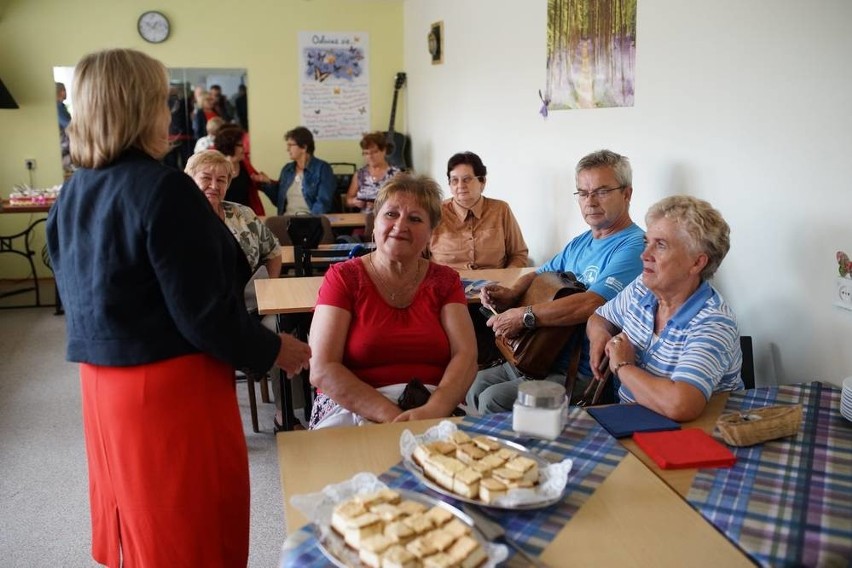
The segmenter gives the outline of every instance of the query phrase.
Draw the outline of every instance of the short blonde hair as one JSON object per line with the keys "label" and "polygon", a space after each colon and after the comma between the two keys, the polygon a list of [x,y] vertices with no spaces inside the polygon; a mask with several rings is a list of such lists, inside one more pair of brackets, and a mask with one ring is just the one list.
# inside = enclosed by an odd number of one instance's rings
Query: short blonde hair
{"label": "short blonde hair", "polygon": [[215,136],[220,128],[225,124],[225,120],[218,116],[216,116],[209,119],[206,124],[206,131],[208,135]]}
{"label": "short blonde hair", "polygon": [[129,148],[137,148],[158,160],[169,151],[168,131],[159,118],[165,110],[169,89],[167,70],[162,63],[141,52],[128,49],[114,49],[93,53],[84,57],[75,68],[72,88],[75,114],[67,130],[70,142],[71,159],[75,165],[87,168],[101,168],[110,164]]}
{"label": "short blonde hair", "polygon": [[398,173],[390,181],[379,190],[374,205],[374,209],[377,213],[387,200],[398,194],[403,193],[413,196],[417,204],[427,210],[432,229],[438,226],[441,220],[442,191],[438,183],[430,177],[424,176],[416,176],[406,173]]}
{"label": "short blonde hair", "polygon": [[184,172],[193,177],[201,169],[207,166],[222,167],[227,173],[227,183],[230,184],[233,176],[233,167],[229,159],[223,154],[216,150],[205,150],[192,155],[187,162]]}
{"label": "short blonde hair", "polygon": [[676,195],[665,198],[651,206],[645,217],[646,225],[663,217],[673,220],[684,230],[690,241],[689,246],[692,251],[707,254],[708,261],[700,275],[702,281],[708,280],[714,275],[730,248],[730,228],[719,211],[712,207],[709,202],[694,197],[683,195]]}

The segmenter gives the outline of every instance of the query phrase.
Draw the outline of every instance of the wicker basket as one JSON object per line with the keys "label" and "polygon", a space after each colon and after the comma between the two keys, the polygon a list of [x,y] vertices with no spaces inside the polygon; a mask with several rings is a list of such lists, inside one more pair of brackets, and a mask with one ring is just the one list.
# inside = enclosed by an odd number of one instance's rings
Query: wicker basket
{"label": "wicker basket", "polygon": [[748,410],[744,412],[723,415],[717,420],[717,425],[723,438],[727,444],[734,446],[749,446],[778,438],[794,435],[799,431],[802,415],[802,405],[780,405]]}

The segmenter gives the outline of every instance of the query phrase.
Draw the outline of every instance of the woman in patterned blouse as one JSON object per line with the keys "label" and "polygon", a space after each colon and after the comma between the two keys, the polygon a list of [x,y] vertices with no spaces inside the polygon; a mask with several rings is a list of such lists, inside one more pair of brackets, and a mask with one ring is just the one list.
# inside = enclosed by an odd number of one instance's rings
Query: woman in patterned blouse
{"label": "woman in patterned blouse", "polygon": [[242,248],[253,271],[257,270],[261,264],[265,265],[270,278],[279,277],[282,262],[280,246],[274,235],[249,207],[223,200],[231,181],[233,170],[228,158],[217,150],[207,150],[191,156],[184,171],[190,175],[209,201],[214,211],[226,224]]}
{"label": "woman in patterned blouse", "polygon": [[366,161],[366,165],[359,169],[353,177],[347,195],[347,205],[365,211],[371,211],[379,189],[402,170],[394,166],[389,165],[386,159],[387,145],[384,134],[378,131],[363,135],[361,142],[362,154]]}

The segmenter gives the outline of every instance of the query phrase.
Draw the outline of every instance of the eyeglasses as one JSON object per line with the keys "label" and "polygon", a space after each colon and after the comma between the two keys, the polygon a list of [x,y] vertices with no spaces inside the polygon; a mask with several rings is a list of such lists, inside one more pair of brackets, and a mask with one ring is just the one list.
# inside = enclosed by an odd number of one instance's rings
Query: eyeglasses
{"label": "eyeglasses", "polygon": [[592,191],[580,190],[576,191],[573,195],[579,200],[585,200],[591,197],[593,197],[600,200],[606,198],[611,192],[625,189],[625,186],[620,186],[615,188],[600,188]]}
{"label": "eyeglasses", "polygon": [[468,186],[473,180],[477,180],[481,181],[482,178],[479,176],[467,176],[462,178],[452,177],[449,178],[449,184],[454,187],[460,185]]}

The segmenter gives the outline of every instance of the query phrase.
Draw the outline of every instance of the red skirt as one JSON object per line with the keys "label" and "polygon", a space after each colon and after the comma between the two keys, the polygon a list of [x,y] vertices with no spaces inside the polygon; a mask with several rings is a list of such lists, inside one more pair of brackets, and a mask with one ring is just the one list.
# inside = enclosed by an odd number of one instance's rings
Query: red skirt
{"label": "red skirt", "polygon": [[248,558],[250,497],[247,449],[236,399],[233,368],[206,355],[194,354],[134,367],[110,367],[81,364],[82,406],[88,465],[93,540],[92,555],[97,562],[112,567],[246,567]]}

